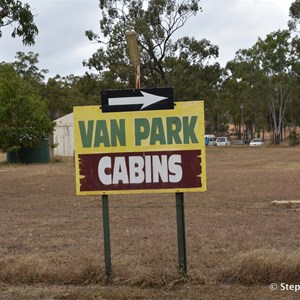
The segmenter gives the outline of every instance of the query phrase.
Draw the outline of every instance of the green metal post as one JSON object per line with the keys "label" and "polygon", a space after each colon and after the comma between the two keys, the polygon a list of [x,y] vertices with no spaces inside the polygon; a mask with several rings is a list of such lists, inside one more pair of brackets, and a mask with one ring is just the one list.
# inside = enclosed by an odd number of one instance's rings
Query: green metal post
{"label": "green metal post", "polygon": [[187,272],[186,245],[185,228],[184,203],[184,194],[182,193],[176,193],[176,205],[177,225],[177,229],[178,249],[179,271],[184,276]]}
{"label": "green metal post", "polygon": [[103,223],[104,243],[105,264],[106,275],[108,276],[111,275],[112,271],[111,266],[111,257],[110,240],[110,236],[109,217],[108,196],[109,195],[102,195],[102,207]]}

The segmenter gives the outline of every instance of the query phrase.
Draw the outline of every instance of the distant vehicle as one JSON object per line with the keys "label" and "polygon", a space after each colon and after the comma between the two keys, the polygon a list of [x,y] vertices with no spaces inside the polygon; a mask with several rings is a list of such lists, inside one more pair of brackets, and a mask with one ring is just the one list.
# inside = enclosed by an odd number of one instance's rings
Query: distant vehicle
{"label": "distant vehicle", "polygon": [[258,138],[255,138],[254,140],[253,138],[249,144],[249,146],[262,146],[263,144],[263,143],[262,139]]}
{"label": "distant vehicle", "polygon": [[247,144],[245,140],[236,140],[235,145],[246,145]]}
{"label": "distant vehicle", "polygon": [[224,146],[231,145],[231,143],[229,139],[230,138],[224,137],[217,137],[216,142],[218,147],[219,146]]}
{"label": "distant vehicle", "polygon": [[205,135],[205,145],[208,146],[215,146],[217,145],[216,140],[216,139],[215,135]]}

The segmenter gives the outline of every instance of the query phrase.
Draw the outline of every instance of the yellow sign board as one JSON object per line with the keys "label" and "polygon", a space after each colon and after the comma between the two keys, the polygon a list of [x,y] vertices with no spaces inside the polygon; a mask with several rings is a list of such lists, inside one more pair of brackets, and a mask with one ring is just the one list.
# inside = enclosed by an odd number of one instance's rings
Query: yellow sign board
{"label": "yellow sign board", "polygon": [[76,166],[76,190],[79,195],[149,193],[206,191],[206,167],[204,129],[204,110],[202,101],[194,101],[192,102],[177,102],[174,109],[120,112],[102,112],[100,106],[92,106],[74,107],[75,152]]}

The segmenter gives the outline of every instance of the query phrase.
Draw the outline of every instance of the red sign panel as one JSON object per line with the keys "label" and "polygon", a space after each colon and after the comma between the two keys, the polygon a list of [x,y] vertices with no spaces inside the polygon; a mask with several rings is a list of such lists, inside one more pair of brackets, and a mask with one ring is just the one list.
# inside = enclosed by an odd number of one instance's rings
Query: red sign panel
{"label": "red sign panel", "polygon": [[123,190],[179,189],[188,188],[202,188],[202,183],[201,176],[202,172],[201,155],[201,150],[179,150],[177,151],[172,151],[120,153],[79,154],[80,190],[84,192]]}

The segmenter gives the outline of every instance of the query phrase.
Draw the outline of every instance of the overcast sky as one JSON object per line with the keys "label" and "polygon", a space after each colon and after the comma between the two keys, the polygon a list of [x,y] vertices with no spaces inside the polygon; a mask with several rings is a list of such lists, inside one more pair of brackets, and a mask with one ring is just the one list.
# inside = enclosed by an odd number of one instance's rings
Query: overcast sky
{"label": "overcast sky", "polygon": [[[89,69],[82,66],[82,61],[88,59],[96,50],[98,45],[89,41],[85,36],[85,31],[90,29],[99,33],[100,10],[98,6],[99,0],[29,0],[21,2],[28,2],[36,16],[35,21],[39,31],[35,45],[31,47],[24,47],[20,38],[10,38],[11,28],[4,28],[3,36],[0,40],[0,61],[11,62],[15,60],[16,51],[30,52],[39,53],[39,69],[49,69],[48,77],[53,77],[57,74],[63,76],[72,74],[77,75],[83,75]],[[189,20],[185,26],[178,32],[179,36],[193,36],[197,39],[207,38],[213,44],[219,46],[219,57],[217,61],[224,67],[226,62],[233,59],[237,50],[249,48],[257,41],[258,37],[264,38],[268,34],[279,29],[286,29],[289,16],[289,8],[293,0],[202,0],[200,3],[203,10]]]}

